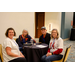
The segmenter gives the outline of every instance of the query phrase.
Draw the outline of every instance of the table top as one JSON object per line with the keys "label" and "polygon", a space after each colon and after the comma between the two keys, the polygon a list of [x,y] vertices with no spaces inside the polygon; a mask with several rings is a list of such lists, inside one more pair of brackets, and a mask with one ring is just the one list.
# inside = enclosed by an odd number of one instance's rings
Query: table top
{"label": "table top", "polygon": [[43,43],[39,44],[41,43],[35,43],[30,46],[24,46],[24,48],[31,48],[35,49],[42,48],[47,48],[49,46],[47,44]]}

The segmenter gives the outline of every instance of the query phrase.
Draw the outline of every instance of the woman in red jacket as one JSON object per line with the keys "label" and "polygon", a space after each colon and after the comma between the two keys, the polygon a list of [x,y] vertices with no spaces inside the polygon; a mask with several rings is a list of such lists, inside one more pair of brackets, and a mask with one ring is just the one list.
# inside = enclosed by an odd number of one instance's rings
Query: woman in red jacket
{"label": "woman in red jacket", "polygon": [[53,29],[51,33],[51,38],[49,46],[49,48],[46,55],[42,56],[41,60],[47,62],[49,62],[62,59],[63,55],[62,56],[63,46],[63,39],[59,37],[59,33],[58,33],[57,29]]}

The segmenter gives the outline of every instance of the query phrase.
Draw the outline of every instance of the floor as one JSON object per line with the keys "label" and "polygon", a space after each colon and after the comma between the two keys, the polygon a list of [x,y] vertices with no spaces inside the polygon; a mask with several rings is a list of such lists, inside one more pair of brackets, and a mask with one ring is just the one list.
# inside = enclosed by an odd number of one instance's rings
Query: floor
{"label": "floor", "polygon": [[[64,41],[64,44],[63,55],[67,47],[69,47],[71,44],[71,49],[68,57],[67,62],[75,62],[75,41],[73,41],[67,40],[69,41]],[[38,40],[37,41],[38,43]],[[0,61],[1,61],[1,60],[0,59]]]}
{"label": "floor", "polygon": [[75,41],[73,41],[67,40],[69,41],[64,41],[64,49],[63,54],[65,50],[65,49],[71,45],[71,49],[68,57],[67,62],[75,62]]}

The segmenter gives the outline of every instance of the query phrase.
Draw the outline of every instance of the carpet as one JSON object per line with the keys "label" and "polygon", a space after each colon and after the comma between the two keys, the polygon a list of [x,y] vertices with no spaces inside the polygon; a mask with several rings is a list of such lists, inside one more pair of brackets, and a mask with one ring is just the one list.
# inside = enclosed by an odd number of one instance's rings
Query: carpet
{"label": "carpet", "polygon": [[70,46],[71,44],[71,49],[68,57],[67,62],[75,62],[75,41],[73,41],[67,40],[69,41],[64,41],[64,47],[63,54],[65,52],[66,48]]}

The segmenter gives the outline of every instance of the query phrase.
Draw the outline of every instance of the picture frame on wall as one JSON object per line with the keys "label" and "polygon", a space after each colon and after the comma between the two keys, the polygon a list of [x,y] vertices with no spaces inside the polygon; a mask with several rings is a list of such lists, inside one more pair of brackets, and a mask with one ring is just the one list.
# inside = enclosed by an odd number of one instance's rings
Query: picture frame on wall
{"label": "picture frame on wall", "polygon": [[52,31],[52,23],[49,23],[49,31]]}

